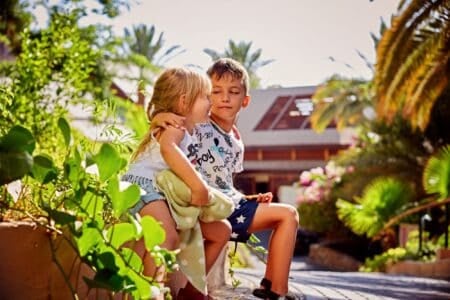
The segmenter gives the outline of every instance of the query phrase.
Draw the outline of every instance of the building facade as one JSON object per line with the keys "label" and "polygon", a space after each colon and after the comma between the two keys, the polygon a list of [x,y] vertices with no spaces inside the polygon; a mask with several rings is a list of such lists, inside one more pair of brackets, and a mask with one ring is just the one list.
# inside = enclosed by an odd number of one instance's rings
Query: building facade
{"label": "building facade", "polygon": [[251,101],[249,106],[241,111],[237,123],[240,132],[245,145],[244,166],[245,171],[235,176],[236,186],[246,194],[252,194],[270,191],[275,195],[274,201],[278,201],[278,188],[282,185],[290,185],[298,180],[301,171],[326,164],[326,161],[340,150],[347,148],[351,140],[351,131],[338,132],[332,123],[323,133],[317,133],[311,129],[310,116],[313,109],[312,96],[316,90],[316,86],[303,86],[301,87],[260,89],[251,91]]}

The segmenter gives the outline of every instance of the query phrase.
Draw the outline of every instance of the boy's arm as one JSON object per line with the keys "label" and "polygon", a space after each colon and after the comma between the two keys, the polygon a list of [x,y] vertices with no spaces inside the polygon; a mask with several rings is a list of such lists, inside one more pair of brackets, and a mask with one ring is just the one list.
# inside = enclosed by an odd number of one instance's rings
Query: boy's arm
{"label": "boy's arm", "polygon": [[162,156],[169,167],[177,176],[188,185],[191,191],[191,205],[200,206],[208,204],[208,189],[206,184],[203,180],[198,172],[196,172],[193,166],[178,146],[184,136],[184,131],[173,127],[168,127],[160,134],[159,142]]}
{"label": "boy's arm", "polygon": [[260,203],[270,203],[273,199],[273,195],[271,192],[267,192],[267,193],[260,194],[262,193],[250,195],[245,195],[245,198],[248,200],[255,200]]}
{"label": "boy's arm", "polygon": [[171,126],[182,129],[184,129],[184,127],[185,117],[172,113],[166,112],[164,112],[156,114],[151,121],[155,128],[156,127],[160,127],[165,129]]}

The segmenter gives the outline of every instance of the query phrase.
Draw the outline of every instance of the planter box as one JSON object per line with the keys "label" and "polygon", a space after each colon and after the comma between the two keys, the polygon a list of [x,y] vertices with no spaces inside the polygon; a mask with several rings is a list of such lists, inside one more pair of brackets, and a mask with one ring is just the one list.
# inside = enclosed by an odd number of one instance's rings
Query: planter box
{"label": "planter box", "polygon": [[386,267],[386,273],[400,275],[404,275],[422,277],[441,279],[450,279],[450,259],[443,259],[433,262],[426,262],[408,261],[404,261],[396,263]]}
{"label": "planter box", "polygon": [[[81,263],[75,251],[66,239],[60,236],[53,235],[43,227],[33,223],[23,222],[2,222],[0,228],[0,299],[75,299],[73,295],[75,291],[80,299],[95,298],[99,295],[99,291],[89,291],[82,277],[92,277],[95,273],[86,265]],[[73,290],[68,286],[67,281],[72,286]],[[52,245],[56,250],[52,252]]]}
{"label": "planter box", "polygon": [[450,248],[441,248],[437,250],[436,254],[436,258],[437,260],[450,259]]}
{"label": "planter box", "polygon": [[358,271],[361,265],[359,261],[350,256],[322,245],[318,244],[314,244],[310,246],[309,253],[309,258],[313,263],[327,268],[331,270],[338,271]]}

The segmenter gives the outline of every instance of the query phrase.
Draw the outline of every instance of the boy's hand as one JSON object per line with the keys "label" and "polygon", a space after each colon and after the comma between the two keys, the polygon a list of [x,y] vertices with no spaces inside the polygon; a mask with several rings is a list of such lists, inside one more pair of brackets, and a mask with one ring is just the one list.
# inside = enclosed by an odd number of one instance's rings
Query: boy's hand
{"label": "boy's hand", "polygon": [[169,113],[167,112],[165,113],[159,113],[154,116],[152,120],[152,122],[155,126],[153,127],[160,127],[165,129],[169,126],[172,126],[180,129],[184,129],[184,127],[185,117],[173,113]]}
{"label": "boy's hand", "polygon": [[248,195],[244,197],[248,200],[255,200],[259,203],[271,203],[271,202],[273,198],[273,194],[270,192],[266,193],[262,193],[264,194],[258,193],[260,194]]}

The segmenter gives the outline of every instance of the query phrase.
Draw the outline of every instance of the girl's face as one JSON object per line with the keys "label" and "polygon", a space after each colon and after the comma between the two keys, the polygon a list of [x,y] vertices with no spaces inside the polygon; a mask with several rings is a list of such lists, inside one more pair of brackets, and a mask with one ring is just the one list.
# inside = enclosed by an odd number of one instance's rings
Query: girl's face
{"label": "girl's face", "polygon": [[208,95],[206,93],[200,95],[196,98],[191,110],[191,112],[186,115],[186,118],[190,119],[194,124],[197,123],[204,123],[208,121],[211,104],[211,102]]}

